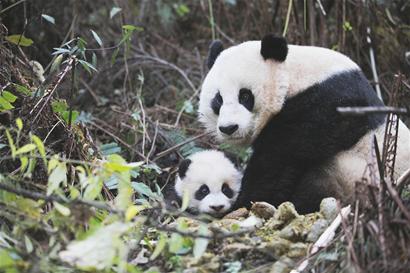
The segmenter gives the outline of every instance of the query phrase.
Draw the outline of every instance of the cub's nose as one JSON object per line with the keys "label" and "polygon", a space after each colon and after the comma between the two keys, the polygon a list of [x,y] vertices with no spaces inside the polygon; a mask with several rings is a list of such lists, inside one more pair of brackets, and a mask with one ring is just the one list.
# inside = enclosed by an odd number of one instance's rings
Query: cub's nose
{"label": "cub's nose", "polygon": [[224,207],[224,205],[219,205],[217,206],[210,206],[210,208],[217,212],[221,211]]}
{"label": "cub's nose", "polygon": [[231,135],[238,129],[238,125],[236,124],[232,125],[226,126],[219,126],[219,130],[223,133],[227,135]]}

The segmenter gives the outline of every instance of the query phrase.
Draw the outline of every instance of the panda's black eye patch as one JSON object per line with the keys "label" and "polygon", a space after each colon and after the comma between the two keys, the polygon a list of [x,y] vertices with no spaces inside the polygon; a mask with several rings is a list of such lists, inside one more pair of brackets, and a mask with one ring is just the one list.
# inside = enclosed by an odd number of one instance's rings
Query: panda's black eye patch
{"label": "panda's black eye patch", "polygon": [[243,88],[239,90],[239,95],[238,99],[240,104],[241,104],[247,109],[251,112],[253,110],[254,104],[254,96],[252,93],[252,91],[246,88]]}
{"label": "panda's black eye patch", "polygon": [[206,196],[208,195],[210,191],[207,185],[203,184],[195,193],[195,199],[200,200],[202,200]]}
{"label": "panda's black eye patch", "polygon": [[232,189],[231,189],[227,183],[224,183],[222,186],[222,191],[224,194],[225,195],[229,198],[231,199],[234,195],[234,193]]}
{"label": "panda's black eye patch", "polygon": [[217,92],[217,93],[214,97],[211,102],[211,107],[213,111],[216,115],[219,115],[220,109],[223,103],[223,99],[219,92]]}

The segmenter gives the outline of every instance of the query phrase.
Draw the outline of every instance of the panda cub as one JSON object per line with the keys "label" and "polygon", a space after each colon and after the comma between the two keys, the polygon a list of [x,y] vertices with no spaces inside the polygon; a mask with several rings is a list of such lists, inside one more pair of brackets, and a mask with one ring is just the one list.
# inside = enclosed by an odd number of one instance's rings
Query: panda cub
{"label": "panda cub", "polygon": [[177,177],[175,183],[175,191],[179,199],[182,199],[186,190],[189,198],[189,203],[188,207],[191,212],[198,213],[205,213],[214,216],[221,216],[229,211],[236,200],[240,189],[242,175],[240,171],[236,169],[233,163],[222,152],[214,150],[205,150],[194,154],[185,159],[180,163]]}

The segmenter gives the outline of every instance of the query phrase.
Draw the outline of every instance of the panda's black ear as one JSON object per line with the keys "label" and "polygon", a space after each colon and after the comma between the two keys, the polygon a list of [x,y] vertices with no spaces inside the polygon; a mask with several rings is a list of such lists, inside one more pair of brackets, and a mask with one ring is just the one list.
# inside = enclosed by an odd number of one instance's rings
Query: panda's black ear
{"label": "panda's black ear", "polygon": [[282,62],[286,59],[288,52],[288,47],[287,42],[285,38],[276,36],[272,34],[268,34],[262,39],[261,44],[261,50],[260,52],[263,57],[265,60],[270,59],[276,60],[277,61]]}
{"label": "panda's black ear", "polygon": [[219,40],[215,40],[210,44],[208,57],[207,59],[207,63],[208,69],[211,69],[215,61],[221,52],[224,50],[222,42]]}
{"label": "panda's black ear", "polygon": [[185,159],[180,162],[178,172],[179,176],[181,179],[185,177],[187,171],[192,161],[189,159]]}

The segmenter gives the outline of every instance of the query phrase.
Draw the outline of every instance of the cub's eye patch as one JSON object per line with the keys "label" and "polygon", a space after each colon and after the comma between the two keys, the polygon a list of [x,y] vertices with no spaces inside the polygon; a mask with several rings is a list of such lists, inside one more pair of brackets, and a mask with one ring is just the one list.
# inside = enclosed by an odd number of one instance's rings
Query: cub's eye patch
{"label": "cub's eye patch", "polygon": [[219,92],[217,92],[217,93],[214,97],[211,102],[211,107],[213,111],[216,115],[219,115],[220,109],[223,103],[223,99]]}
{"label": "cub's eye patch", "polygon": [[222,186],[222,191],[224,195],[231,199],[234,195],[234,193],[232,189],[231,189],[227,183],[224,183]]}
{"label": "cub's eye patch", "polygon": [[240,104],[242,104],[245,108],[251,112],[253,110],[254,104],[254,96],[252,93],[252,91],[246,88],[242,88],[241,90],[240,88],[238,99]]}
{"label": "cub's eye patch", "polygon": [[204,184],[195,192],[195,199],[200,200],[201,200],[206,196],[208,195],[210,191],[209,190],[208,186]]}

